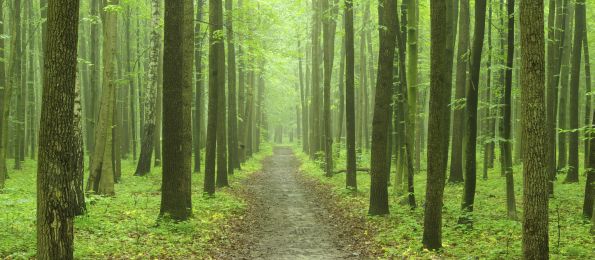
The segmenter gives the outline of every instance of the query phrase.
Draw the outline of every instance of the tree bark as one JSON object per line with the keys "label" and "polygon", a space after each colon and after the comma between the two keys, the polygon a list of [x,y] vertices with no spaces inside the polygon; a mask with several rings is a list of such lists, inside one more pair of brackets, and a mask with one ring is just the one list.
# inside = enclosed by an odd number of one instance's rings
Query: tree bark
{"label": "tree bark", "polygon": [[387,131],[390,121],[390,103],[392,96],[392,88],[394,64],[393,65],[396,43],[396,33],[399,29],[396,22],[397,0],[383,0],[379,2],[379,24],[381,29],[379,29],[380,38],[379,59],[379,65],[376,89],[376,93],[372,131],[371,170],[370,206],[368,213],[371,215],[384,215],[389,213],[388,200],[388,185],[386,176],[391,169],[387,169],[387,151],[388,135]]}
{"label": "tree bark", "polygon": [[428,123],[428,129],[433,129],[428,134],[427,150],[428,174],[426,186],[426,206],[424,212],[424,228],[422,241],[424,248],[435,250],[442,247],[442,219],[443,197],[445,181],[445,175],[448,157],[448,150],[450,123],[450,102],[452,89],[448,87],[446,71],[446,67],[448,63],[446,48],[448,31],[446,26],[447,18],[446,2],[441,0],[432,0],[430,3],[431,27],[431,59],[430,82],[430,101]]}
{"label": "tree bark", "polygon": [[[462,209],[468,212],[472,212],[474,203],[476,183],[476,168],[477,124],[478,97],[481,60],[485,30],[486,6],[486,0],[479,0],[475,6],[475,23],[470,65],[470,72],[468,86],[466,92],[466,115],[467,117],[465,161],[465,180],[464,193],[462,205]],[[464,222],[471,221],[468,217],[461,218]]]}
{"label": "tree bark", "polygon": [[193,4],[192,0],[165,1],[164,48],[163,94],[163,157],[160,218],[169,219],[178,221],[187,219],[192,215],[191,190],[191,158],[192,154],[191,111],[194,38],[193,33],[194,28],[193,19]]}
{"label": "tree bark", "polygon": [[465,125],[465,96],[467,80],[467,72],[469,56],[469,33],[470,27],[469,4],[469,0],[460,0],[459,27],[457,61],[456,82],[456,86],[453,117],[452,140],[450,171],[449,183],[459,183],[464,181],[463,176],[463,140]]}
{"label": "tree bark", "polygon": [[523,141],[523,160],[524,164],[523,171],[524,184],[523,189],[523,255],[525,259],[548,259],[548,182],[547,165],[548,161],[546,140],[547,136],[545,102],[545,51],[543,1],[520,0],[521,57],[521,90]]}
{"label": "tree bark", "polygon": [[224,43],[218,39],[217,33],[223,29],[222,4],[221,0],[209,0],[209,90],[208,118],[207,129],[207,139],[205,161],[205,170],[204,191],[210,195],[215,194],[215,171],[217,147],[218,113],[218,109],[225,109],[219,107],[218,99],[223,97],[219,96],[219,89],[225,87],[224,67],[218,62],[225,59],[224,47]]}
{"label": "tree bark", "polygon": [[161,16],[160,11],[160,2],[157,0],[151,0],[151,7],[152,12],[151,19],[151,38],[150,45],[151,45],[149,61],[149,70],[148,79],[149,83],[147,88],[144,92],[144,122],[142,139],[141,146],[141,154],[136,169],[135,176],[144,176],[151,172],[151,161],[154,148],[155,134],[155,127],[156,94],[159,83],[158,80],[158,76],[161,42],[161,37],[159,31],[159,24]]}
{"label": "tree bark", "polygon": [[355,146],[355,96],[355,56],[354,33],[354,23],[353,0],[345,0],[345,48],[346,64],[345,75],[346,83],[345,87],[346,129],[346,144],[347,152],[346,167],[347,171],[346,178],[346,187],[357,191],[356,159]]}
{"label": "tree bark", "polygon": [[77,125],[75,125],[75,110],[78,26],[79,8],[79,0],[50,0],[48,7],[48,28],[45,52],[45,61],[43,99],[43,107],[41,115],[37,188],[37,259],[73,259],[73,220],[75,213],[71,206],[77,195],[73,183],[79,183],[76,179],[76,172],[83,169],[78,167],[82,159],[74,151],[82,151],[80,139],[77,140]]}
{"label": "tree bark", "polygon": [[233,175],[235,169],[239,169],[240,167],[238,153],[238,138],[237,125],[238,121],[237,118],[236,71],[236,56],[233,24],[234,14],[233,0],[226,0],[227,20],[227,32],[228,70],[228,88],[229,92],[228,99],[229,106],[228,113],[229,113],[228,120],[229,135],[228,136],[228,151],[229,155],[228,162],[228,174]]}
{"label": "tree bark", "polygon": [[578,182],[579,177],[579,153],[578,155],[579,147],[579,89],[581,57],[583,39],[586,26],[586,15],[585,0],[577,0],[575,8],[574,40],[572,50],[569,99],[569,108],[568,112],[569,118],[569,126],[571,131],[568,135],[569,143],[569,154],[568,159],[569,167],[565,181],[566,183],[574,182]]}

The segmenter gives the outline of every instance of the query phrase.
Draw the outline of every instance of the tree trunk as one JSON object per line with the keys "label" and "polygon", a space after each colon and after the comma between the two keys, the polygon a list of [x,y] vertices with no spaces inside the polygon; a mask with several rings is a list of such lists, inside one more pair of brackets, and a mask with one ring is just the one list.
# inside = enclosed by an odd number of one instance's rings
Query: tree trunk
{"label": "tree trunk", "polygon": [[398,30],[396,21],[397,1],[393,0],[384,0],[379,2],[379,21],[380,27],[385,29],[379,29],[380,38],[379,59],[379,65],[377,81],[374,114],[372,130],[371,168],[370,207],[368,213],[371,215],[383,215],[389,213],[387,175],[390,169],[387,169],[387,152],[388,135],[387,131],[390,121],[390,102],[392,97],[393,65],[396,43],[396,34]]}
{"label": "tree trunk", "polygon": [[151,0],[151,7],[152,12],[151,19],[151,45],[149,61],[149,70],[148,79],[149,83],[147,88],[144,92],[145,95],[143,99],[144,103],[144,124],[143,128],[144,134],[142,135],[141,152],[137,166],[135,176],[143,176],[151,172],[151,161],[154,148],[155,134],[155,122],[156,94],[159,83],[157,74],[158,75],[161,44],[161,37],[159,31],[159,22],[161,17],[160,8],[160,2],[157,0]]}
{"label": "tree trunk", "polygon": [[570,130],[573,130],[568,134],[569,142],[569,154],[568,159],[569,167],[565,181],[566,183],[574,182],[578,182],[579,176],[579,122],[579,88],[580,74],[581,56],[584,33],[586,26],[586,9],[584,0],[577,0],[575,8],[574,40],[572,50],[570,83],[569,102],[569,110],[568,110]]}
{"label": "tree trunk", "polygon": [[426,186],[426,204],[424,214],[424,218],[423,247],[434,251],[442,247],[442,219],[443,197],[445,181],[445,175],[448,157],[448,141],[450,126],[450,102],[452,90],[447,82],[446,68],[448,59],[446,49],[448,35],[446,2],[441,0],[433,0],[430,2],[431,22],[431,59],[430,82],[430,100],[428,124],[428,129],[436,129],[439,131],[429,131],[427,147],[428,153],[428,176]]}
{"label": "tree trunk", "polygon": [[449,182],[454,183],[459,183],[464,181],[463,176],[463,140],[465,125],[465,95],[467,80],[467,72],[468,64],[470,19],[469,12],[469,0],[461,0],[459,8],[460,8],[458,45],[457,60],[456,85],[453,117],[452,140],[451,158]]}
{"label": "tree trunk", "polygon": [[[4,188],[5,182],[7,176],[6,157],[6,141],[9,110],[10,106],[9,105],[11,93],[11,84],[7,84],[6,80],[5,45],[5,39],[0,39],[0,111],[0,124],[1,122],[0,131],[0,190]],[[4,25],[5,21],[3,14],[4,12],[4,6],[0,4],[0,19]],[[4,26],[0,26],[0,34],[4,34]]]}
{"label": "tree trunk", "polygon": [[[95,148],[91,159],[90,172],[87,184],[87,191],[91,191],[98,194],[111,196],[115,194],[114,187],[114,179],[115,167],[113,159],[113,145],[114,147],[112,125],[114,125],[114,107],[116,95],[116,79],[115,75],[116,65],[116,55],[117,13],[112,11],[107,11],[102,7],[103,33],[104,33],[103,42],[103,62],[104,66],[103,73],[103,83],[100,108],[99,111],[98,124],[96,128],[95,139]],[[109,0],[104,2],[102,6],[113,5],[117,5],[119,0]]]}
{"label": "tree trunk", "polygon": [[229,113],[228,120],[229,135],[228,136],[228,151],[229,155],[228,162],[228,174],[233,175],[235,169],[239,169],[238,146],[238,139],[237,124],[238,122],[237,117],[236,78],[236,59],[234,35],[233,24],[233,14],[234,10],[233,5],[233,0],[226,0],[227,20],[227,28],[228,68],[228,87],[229,91],[228,98],[229,107],[228,112]]}
{"label": "tree trunk", "polygon": [[[73,156],[72,151],[82,151],[80,139],[76,139],[78,127],[75,123],[75,89],[76,81],[79,2],[75,0],[55,1],[49,0],[47,24],[49,29],[45,46],[43,105],[40,128],[39,153],[37,187],[37,259],[73,259],[74,248],[73,243],[73,220],[75,213],[71,207],[77,196],[75,185],[78,171],[82,170],[79,164],[83,159],[78,156]],[[19,0],[14,2],[19,6]]]}
{"label": "tree trunk", "polygon": [[[587,178],[585,186],[585,192],[583,206],[583,214],[587,219],[593,217],[593,210],[595,191],[595,139],[593,136],[589,136],[592,137],[585,142],[589,144],[590,149],[585,156],[587,160],[586,164],[587,174],[586,172]],[[595,124],[595,112],[593,112],[592,120],[588,130],[592,131]]]}
{"label": "tree trunk", "polygon": [[164,47],[163,109],[163,161],[162,176],[160,218],[176,220],[186,220],[192,215],[191,190],[191,163],[192,151],[191,112],[194,39],[193,33],[194,29],[193,0],[179,0],[165,2]]}
{"label": "tree trunk", "polygon": [[210,195],[215,194],[215,170],[217,149],[218,121],[222,121],[218,119],[218,109],[225,109],[222,107],[218,107],[218,99],[223,97],[219,96],[220,89],[225,87],[224,66],[220,61],[225,60],[224,43],[218,40],[217,32],[223,30],[223,17],[222,4],[221,0],[209,0],[209,65],[209,98],[208,111],[207,138],[205,162],[205,170],[204,191]]}
{"label": "tree trunk", "polygon": [[523,191],[523,248],[523,255],[525,259],[548,259],[548,201],[547,146],[545,142],[547,138],[545,100],[545,51],[543,1],[520,0],[520,9],[521,51],[521,100],[522,105],[523,151],[523,176],[524,180]]}
{"label": "tree trunk", "polygon": [[355,140],[355,130],[356,126],[355,113],[355,56],[354,33],[354,21],[353,0],[346,0],[345,3],[345,54],[346,60],[345,75],[346,83],[345,87],[346,129],[346,147],[347,151],[346,166],[347,171],[346,178],[346,187],[357,191],[357,186]]}
{"label": "tree trunk", "polygon": [[[585,91],[586,95],[585,100],[585,126],[588,126],[591,122],[592,100],[590,93],[591,91],[591,71],[588,41],[588,37],[587,30],[584,30],[583,47],[583,53],[585,61],[584,63],[585,77]],[[590,142],[591,134],[587,131],[585,131],[584,136],[585,136],[584,149],[584,157],[585,169],[592,168],[588,166],[590,158],[590,151],[591,147]]]}
{"label": "tree trunk", "polygon": [[331,86],[334,56],[335,36],[336,24],[334,20],[335,18],[335,8],[333,0],[322,0],[322,10],[325,15],[323,17],[323,45],[324,49],[323,53],[324,61],[324,83],[323,106],[324,133],[325,163],[325,168],[326,176],[329,177],[333,175],[333,155],[332,150],[333,146],[331,116]]}
{"label": "tree trunk", "polygon": [[[194,32],[195,36],[194,63],[195,75],[196,79],[195,86],[193,128],[194,172],[197,173],[201,171],[201,133],[203,113],[202,98],[204,92],[203,87],[203,82],[204,78],[202,74],[202,43],[203,36],[201,33],[201,22],[195,22]],[[202,21],[203,17],[203,0],[197,0],[196,21]]]}
{"label": "tree trunk", "polygon": [[567,114],[569,109],[568,102],[569,89],[570,61],[572,46],[572,27],[574,19],[574,4],[567,3],[565,8],[566,18],[563,31],[564,32],[561,59],[560,86],[559,88],[560,94],[558,113],[558,129],[564,130],[558,133],[558,150],[557,157],[558,155],[557,170],[564,170],[568,165],[568,160],[567,138],[568,134],[563,132],[568,129],[568,118]]}
{"label": "tree trunk", "polygon": [[[472,212],[474,203],[476,183],[476,161],[477,119],[478,99],[481,59],[485,30],[486,6],[486,1],[482,0],[477,2],[475,6],[475,23],[470,65],[470,72],[467,90],[466,91],[467,125],[466,132],[465,167],[465,182],[462,209],[468,212]],[[462,222],[472,221],[466,217],[461,218]]]}
{"label": "tree trunk", "polygon": [[507,51],[505,73],[505,85],[503,103],[503,118],[500,136],[502,140],[499,142],[500,144],[502,168],[506,179],[506,201],[508,217],[511,219],[516,219],[517,217],[514,184],[512,162],[512,150],[511,146],[512,138],[511,131],[512,133],[512,77],[514,57],[514,21],[515,17],[514,14],[515,0],[507,0],[507,18],[508,22],[507,41]]}
{"label": "tree trunk", "polygon": [[310,126],[310,153],[311,157],[315,157],[317,153],[322,151],[324,147],[320,144],[321,137],[320,129],[321,131],[320,110],[322,106],[321,97],[320,81],[321,75],[321,62],[320,58],[322,55],[320,49],[321,22],[322,18],[320,5],[322,0],[313,0],[312,3],[313,12],[312,17],[312,75],[311,79],[312,81],[311,87],[312,102],[310,108],[310,115],[312,122]]}

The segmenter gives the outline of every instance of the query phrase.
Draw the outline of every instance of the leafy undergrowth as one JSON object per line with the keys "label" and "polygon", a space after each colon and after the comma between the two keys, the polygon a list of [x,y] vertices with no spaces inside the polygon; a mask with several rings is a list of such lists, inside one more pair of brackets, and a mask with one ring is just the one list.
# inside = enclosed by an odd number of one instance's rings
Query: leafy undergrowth
{"label": "leafy undergrowth", "polygon": [[[261,169],[261,160],[272,153],[271,146],[265,145],[260,152],[242,166],[243,170],[230,177],[231,188],[222,189],[212,199],[202,195],[204,174],[192,174],[193,192],[193,217],[188,221],[177,223],[165,222],[156,223],[160,205],[161,168],[157,167],[146,177],[133,177],[136,164],[131,161],[122,161],[122,182],[116,185],[116,197],[87,196],[87,214],[76,218],[75,225],[75,259],[104,259],[108,258],[127,259],[177,259],[204,258],[207,254],[207,247],[232,216],[242,213],[246,206],[244,202],[229,191],[250,174]],[[35,257],[36,234],[35,230],[36,214],[36,162],[27,160],[22,171],[9,171],[10,177],[4,190],[0,195],[0,224],[0,258],[17,259]]]}
{"label": "leafy undergrowth", "polygon": [[[425,197],[426,171],[419,172],[415,177],[415,192],[418,206],[414,211],[404,204],[404,196],[397,196],[393,188],[389,187],[390,201],[390,215],[382,217],[367,217],[368,223],[377,243],[384,249],[384,258],[469,258],[492,259],[517,259],[522,257],[521,240],[521,222],[507,219],[505,203],[505,179],[499,176],[500,171],[497,167],[490,170],[488,180],[478,178],[473,217],[474,223],[472,229],[457,224],[457,220],[461,216],[460,203],[462,199],[463,185],[448,184],[445,189],[443,216],[443,249],[437,252],[432,252],[422,249],[421,240],[423,232],[423,208]],[[555,198],[550,200],[550,256],[554,259],[595,259],[595,245],[593,237],[589,232],[590,225],[582,216],[582,204],[584,192],[584,176],[579,184],[564,184],[560,179],[555,185]],[[369,173],[358,172],[358,193],[345,189],[345,173],[336,174],[330,178],[325,177],[320,162],[310,160],[308,156],[301,152],[301,148],[295,147],[295,153],[302,161],[301,171],[307,177],[329,186],[339,200],[339,205],[352,211],[352,214],[367,215],[370,181]],[[518,215],[522,217],[522,166],[515,166],[514,171],[516,200]],[[344,151],[336,161],[336,165],[344,165]],[[362,159],[369,156],[362,156],[357,165],[365,168],[368,162]],[[482,169],[480,164],[477,169]]]}

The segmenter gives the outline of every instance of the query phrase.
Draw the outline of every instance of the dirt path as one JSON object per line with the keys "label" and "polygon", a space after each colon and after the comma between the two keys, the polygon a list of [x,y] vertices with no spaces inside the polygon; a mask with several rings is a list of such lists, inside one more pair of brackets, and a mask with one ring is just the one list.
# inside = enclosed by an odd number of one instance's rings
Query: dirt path
{"label": "dirt path", "polygon": [[244,229],[244,241],[250,241],[246,244],[238,247],[227,255],[232,258],[255,259],[334,259],[359,258],[356,254],[352,254],[344,251],[337,234],[329,224],[321,220],[327,212],[310,193],[307,187],[301,185],[296,174],[299,168],[299,161],[292,153],[291,148],[277,147],[274,151],[274,155],[265,160],[263,172],[252,177],[245,183],[247,191],[251,198],[248,218],[256,219]]}

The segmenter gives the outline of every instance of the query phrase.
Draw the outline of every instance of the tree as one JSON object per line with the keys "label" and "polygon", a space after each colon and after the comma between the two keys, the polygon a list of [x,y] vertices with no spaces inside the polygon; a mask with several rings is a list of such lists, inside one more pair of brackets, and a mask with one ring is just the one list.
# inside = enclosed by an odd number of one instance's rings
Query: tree
{"label": "tree", "polygon": [[545,68],[544,7],[543,1],[521,0],[520,6],[521,68],[520,81],[521,79],[521,87],[522,118],[523,158],[524,165],[523,170],[524,183],[523,188],[523,255],[525,259],[548,259],[548,199],[547,146],[545,142],[547,138],[545,102]]}
{"label": "tree", "polygon": [[312,17],[312,63],[311,90],[312,102],[310,106],[310,116],[311,120],[310,127],[310,139],[309,143],[310,147],[310,156],[314,158],[318,152],[322,151],[323,147],[321,143],[321,127],[320,114],[321,116],[320,110],[322,106],[321,101],[321,95],[320,82],[321,74],[320,68],[322,63],[320,58],[321,56],[320,43],[322,12],[320,7],[321,1],[327,1],[325,0],[313,0],[312,3],[313,12]]}
{"label": "tree", "polygon": [[380,39],[378,76],[377,78],[376,93],[372,131],[371,167],[370,174],[371,178],[370,197],[370,205],[368,213],[371,215],[383,215],[389,213],[387,176],[390,170],[386,161],[390,159],[387,155],[388,135],[387,129],[390,122],[390,105],[392,94],[393,71],[394,67],[393,63],[396,45],[396,33],[398,30],[396,21],[397,1],[393,0],[383,0],[379,2],[379,21],[380,27],[379,31]]}
{"label": "tree", "polygon": [[346,81],[345,90],[346,95],[345,99],[346,115],[346,137],[347,159],[346,187],[357,191],[356,161],[355,144],[355,96],[355,65],[354,26],[353,0],[345,0],[345,39],[346,61],[345,77]]}
{"label": "tree", "polygon": [[224,74],[225,69],[222,61],[225,59],[224,44],[218,35],[223,29],[222,6],[221,0],[209,0],[209,61],[209,97],[208,112],[207,135],[207,139],[205,161],[204,191],[210,195],[215,194],[215,170],[217,142],[218,116],[218,109],[225,109],[218,106],[218,99],[223,97],[219,96],[219,89],[225,87]]}
{"label": "tree", "polygon": [[439,131],[429,131],[428,136],[427,149],[428,175],[426,187],[426,206],[424,212],[424,218],[423,247],[434,251],[442,247],[442,217],[443,197],[445,181],[445,175],[448,157],[448,153],[450,118],[450,109],[449,105],[451,96],[452,89],[448,87],[446,71],[446,66],[448,66],[446,49],[447,39],[447,13],[445,1],[437,0],[430,1],[431,19],[431,59],[430,82],[430,98],[428,124],[428,129],[442,129]]}
{"label": "tree", "polygon": [[[587,159],[588,157],[587,166],[587,178],[585,186],[585,193],[583,205],[583,215],[587,218],[593,217],[593,209],[595,193],[595,137],[591,136],[586,142],[588,142],[590,147],[588,152]],[[588,129],[592,131],[595,124],[595,111],[592,116],[593,120],[591,125]]]}
{"label": "tree", "polygon": [[228,174],[233,174],[235,169],[239,169],[240,167],[238,153],[239,141],[238,143],[237,121],[238,123],[237,117],[236,78],[236,57],[233,24],[233,14],[235,9],[233,7],[233,0],[226,0],[227,19],[226,24],[227,22],[228,70],[228,91],[229,89],[228,100],[229,109],[228,124],[229,131],[228,138],[228,152],[229,156],[228,161]]}
{"label": "tree", "polygon": [[325,163],[325,171],[327,178],[333,175],[333,155],[332,150],[333,146],[331,116],[331,85],[333,68],[336,24],[335,19],[335,8],[333,0],[322,0],[322,6],[324,14],[323,17],[323,28],[324,70],[323,77],[324,75],[323,107],[324,133]]}
{"label": "tree", "polygon": [[[462,209],[468,212],[472,212],[474,203],[476,183],[476,168],[477,124],[478,93],[479,89],[479,80],[481,64],[481,58],[483,46],[485,30],[486,4],[485,0],[476,1],[475,10],[475,17],[474,36],[472,44],[468,86],[466,90],[466,122],[467,126],[466,130],[465,163],[465,180],[464,193],[462,205]],[[464,222],[471,220],[464,216],[461,220]]]}
{"label": "tree", "polygon": [[569,124],[571,132],[568,133],[569,143],[568,147],[569,151],[568,158],[569,167],[565,181],[566,182],[578,182],[579,162],[579,88],[582,45],[586,27],[586,9],[584,0],[577,0],[575,8],[574,40],[572,50],[569,99]]}
{"label": "tree", "polygon": [[73,183],[78,183],[75,179],[77,170],[83,170],[78,165],[81,160],[80,155],[72,152],[82,149],[80,139],[75,135],[79,125],[75,125],[75,90],[76,80],[79,4],[79,0],[50,0],[48,4],[47,30],[47,38],[44,56],[45,60],[43,95],[39,142],[39,152],[37,188],[37,259],[73,259],[73,230],[73,219],[76,213],[72,209],[71,204],[77,196]]}
{"label": "tree", "polygon": [[452,140],[451,158],[449,182],[454,183],[459,183],[464,181],[463,176],[463,134],[465,127],[465,108],[464,104],[467,80],[467,72],[469,56],[469,27],[470,23],[469,10],[469,0],[460,0],[459,23],[459,28],[457,60],[456,81],[456,85],[453,117]]}
{"label": "tree", "polygon": [[[194,58],[195,66],[194,64],[196,82],[195,85],[195,95],[194,100],[195,104],[193,122],[194,160],[194,172],[201,172],[201,140],[203,116],[203,111],[204,79],[202,70],[203,42],[203,36],[201,33],[201,22],[195,22],[195,45]],[[203,0],[197,0],[196,21],[202,21],[203,17]]]}
{"label": "tree", "polygon": [[515,198],[513,172],[511,139],[512,117],[512,77],[514,57],[514,21],[515,17],[514,14],[515,0],[508,0],[507,3],[508,30],[507,35],[507,49],[505,75],[505,85],[503,101],[503,119],[501,127],[501,136],[502,140],[500,143],[502,168],[506,179],[507,208],[509,219],[516,219],[516,202]]}
{"label": "tree", "polygon": [[163,91],[163,161],[162,174],[160,218],[176,220],[176,221],[188,219],[192,213],[191,192],[191,143],[192,138],[191,127],[192,70],[194,45],[193,6],[192,0],[176,0],[165,2]]}
{"label": "tree", "polygon": [[104,67],[103,72],[103,84],[98,122],[96,128],[93,157],[91,158],[90,169],[87,185],[87,191],[91,191],[98,194],[111,196],[115,194],[114,186],[115,178],[115,165],[113,155],[114,142],[113,142],[114,108],[116,92],[116,57],[117,11],[110,7],[117,5],[119,0],[108,0],[103,3],[102,13],[103,27],[103,63]]}
{"label": "tree", "polygon": [[151,6],[152,13],[151,18],[151,24],[152,28],[151,33],[151,47],[148,79],[149,83],[147,88],[144,92],[144,124],[143,128],[144,134],[140,136],[142,137],[141,152],[137,167],[135,174],[137,176],[143,176],[150,173],[152,156],[154,148],[153,146],[155,139],[155,124],[156,94],[159,83],[158,80],[158,76],[161,42],[161,37],[159,32],[160,12],[160,2],[157,0],[151,0]]}
{"label": "tree", "polygon": [[[0,87],[0,123],[2,124],[0,127],[0,190],[4,188],[5,180],[7,176],[6,157],[6,138],[8,130],[8,122],[10,95],[11,84],[7,84],[6,80],[5,47],[5,39],[0,39]],[[4,11],[3,5],[0,3],[0,19],[4,25],[5,20],[3,15]],[[4,26],[0,26],[0,34],[4,34]]]}

